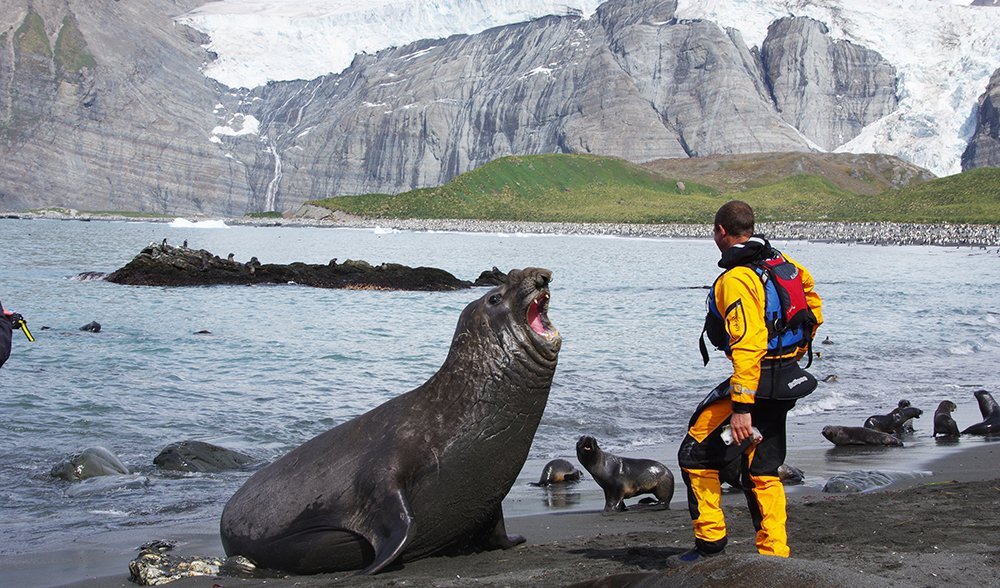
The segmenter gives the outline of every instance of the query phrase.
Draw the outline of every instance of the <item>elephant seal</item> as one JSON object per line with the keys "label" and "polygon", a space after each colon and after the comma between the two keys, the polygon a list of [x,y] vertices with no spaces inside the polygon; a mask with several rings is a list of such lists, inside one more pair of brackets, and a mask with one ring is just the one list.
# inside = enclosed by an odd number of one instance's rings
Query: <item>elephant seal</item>
{"label": "elephant seal", "polygon": [[983,421],[966,428],[961,434],[986,435],[993,435],[1000,434],[1000,407],[989,392],[985,390],[979,390],[973,393],[978,402],[981,413],[983,417]]}
{"label": "elephant seal", "polygon": [[863,427],[886,433],[898,435],[913,430],[912,425],[910,421],[915,418],[919,418],[923,412],[922,410],[911,406],[909,400],[903,399],[899,401],[898,406],[886,415],[872,415],[865,422]]}
{"label": "elephant seal", "polygon": [[76,481],[99,476],[129,474],[128,468],[110,451],[102,446],[91,447],[71,456],[64,461],[52,467],[49,473],[53,476],[69,481]]}
{"label": "elephant seal", "polygon": [[506,535],[501,503],[522,469],[547,402],[562,337],[548,319],[550,270],[535,268],[510,271],[506,281],[467,306],[461,314],[446,360],[426,383],[309,440],[251,476],[224,507],[219,528],[226,555],[243,555],[259,566],[299,574],[358,570],[371,575],[394,563],[412,561],[426,556],[484,549],[509,548],[524,541],[523,537]]}
{"label": "elephant seal", "polygon": [[604,491],[605,497],[604,512],[623,511],[627,510],[623,499],[647,493],[653,494],[659,502],[669,508],[669,504],[674,492],[674,476],[666,466],[657,461],[646,459],[623,458],[601,450],[595,437],[585,435],[580,437],[576,445],[577,457],[580,462]]}
{"label": "elephant seal", "polygon": [[582,477],[582,472],[575,468],[572,463],[564,459],[553,459],[546,464],[543,469],[538,483],[532,483],[532,485],[539,486],[548,486],[554,484],[579,481]]}
{"label": "elephant seal", "polygon": [[934,414],[933,427],[933,437],[940,435],[946,437],[956,437],[960,436],[957,424],[953,419],[951,415],[957,408],[956,404],[948,400],[944,400],[939,405]]}
{"label": "elephant seal", "polygon": [[855,445],[870,445],[903,446],[902,441],[890,434],[865,427],[856,427],[827,425],[822,430],[822,435],[833,444],[838,446]]}
{"label": "elephant seal", "polygon": [[206,442],[194,440],[186,440],[168,445],[154,458],[153,463],[161,469],[186,472],[216,472],[241,468],[254,460],[251,456]]}

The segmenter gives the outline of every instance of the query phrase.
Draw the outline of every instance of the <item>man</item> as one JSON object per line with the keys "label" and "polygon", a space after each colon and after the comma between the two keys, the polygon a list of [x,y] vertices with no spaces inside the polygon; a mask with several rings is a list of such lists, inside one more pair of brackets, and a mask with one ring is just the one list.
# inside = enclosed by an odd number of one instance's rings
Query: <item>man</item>
{"label": "man", "polygon": [[4,364],[9,357],[11,350],[12,328],[11,313],[4,308],[0,302],[0,367]]}
{"label": "man", "polygon": [[[798,360],[811,351],[811,340],[822,321],[821,299],[814,289],[814,279],[804,267],[774,250],[763,236],[754,234],[754,216],[751,207],[743,201],[731,201],[719,208],[714,221],[714,239],[722,255],[718,265],[724,269],[709,293],[705,330],[714,346],[725,351],[733,366],[732,376],[713,390],[696,408],[677,456],[688,491],[688,501],[695,534],[695,548],[678,557],[686,563],[722,553],[728,540],[721,504],[721,480],[743,489],[755,527],[758,553],[786,558],[789,554],[786,531],[786,507],[784,489],[777,472],[786,454],[786,415],[797,400],[815,390],[816,379],[798,365]],[[780,300],[782,294],[804,305],[794,320],[787,321]],[[702,342],[704,360],[709,361]]]}

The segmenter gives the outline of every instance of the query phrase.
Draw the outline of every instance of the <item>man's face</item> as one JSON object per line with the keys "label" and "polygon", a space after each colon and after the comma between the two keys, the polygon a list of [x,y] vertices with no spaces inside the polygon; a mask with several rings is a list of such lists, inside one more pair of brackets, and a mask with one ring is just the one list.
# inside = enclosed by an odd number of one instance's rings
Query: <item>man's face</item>
{"label": "man's face", "polygon": [[713,232],[713,238],[716,244],[720,251],[724,251],[728,247],[725,241],[726,234],[725,229],[719,225],[714,225]]}

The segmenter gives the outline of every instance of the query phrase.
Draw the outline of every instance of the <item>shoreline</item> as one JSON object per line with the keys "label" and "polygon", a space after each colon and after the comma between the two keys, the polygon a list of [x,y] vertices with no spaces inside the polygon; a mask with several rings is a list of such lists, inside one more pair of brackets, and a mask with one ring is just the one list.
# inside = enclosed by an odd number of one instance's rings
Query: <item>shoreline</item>
{"label": "shoreline", "polygon": [[[753,544],[753,533],[743,495],[735,492],[723,493],[723,504],[731,534],[725,557],[691,566],[680,566],[670,558],[690,547],[694,538],[681,489],[669,509],[633,507],[628,512],[604,515],[596,502],[593,509],[507,517],[507,531],[527,536],[528,541],[515,549],[421,559],[391,568],[375,576],[359,577],[341,573],[274,578],[188,577],[169,583],[178,587],[232,586],[313,587],[336,585],[372,587],[407,586],[560,586],[591,582],[616,574],[642,574],[652,586],[671,583],[681,586],[721,586],[754,572],[788,585],[807,583],[816,586],[852,585],[975,586],[991,584],[1000,570],[1000,561],[983,530],[1000,524],[1000,511],[994,504],[1000,493],[1000,442],[999,438],[945,454],[931,462],[929,476],[903,480],[865,493],[832,495],[814,491],[788,493],[789,535],[794,554],[787,560],[757,556]],[[103,533],[43,552],[6,556],[0,566],[0,578],[4,584],[93,588],[136,586],[128,578],[128,565],[140,544],[159,537],[177,542],[172,557],[219,556],[222,551],[215,520],[201,524]]]}
{"label": "shoreline", "polygon": [[[610,236],[640,238],[709,239],[712,227],[707,224],[664,223],[660,224],[550,222],[458,219],[405,219],[361,217],[327,211],[310,215],[308,211],[299,216],[278,219],[264,218],[213,218],[230,226],[380,229],[420,232],[500,233],[554,235]],[[789,240],[880,245],[926,245],[950,247],[1000,247],[1000,225],[979,224],[803,221],[757,222],[759,230],[774,241]],[[168,223],[178,218],[117,216],[46,212],[42,213],[0,213],[3,218],[22,219]],[[199,221],[210,219],[198,217]]]}

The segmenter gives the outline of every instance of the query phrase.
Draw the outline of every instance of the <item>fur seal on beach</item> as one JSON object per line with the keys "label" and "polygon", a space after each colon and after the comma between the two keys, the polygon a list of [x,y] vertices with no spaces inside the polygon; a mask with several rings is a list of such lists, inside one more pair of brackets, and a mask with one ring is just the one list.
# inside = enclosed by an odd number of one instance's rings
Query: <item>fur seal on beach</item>
{"label": "fur seal on beach", "polygon": [[903,446],[902,441],[890,434],[879,431],[871,428],[827,425],[822,430],[822,435],[833,444],[838,446],[853,445],[870,445]]}
{"label": "fur seal on beach", "polygon": [[537,486],[545,486],[562,483],[579,481],[582,477],[582,472],[575,468],[572,463],[564,459],[553,459],[546,464],[543,469],[538,482],[531,484]]}
{"label": "fur seal on beach", "polygon": [[463,309],[445,363],[426,383],[310,440],[253,475],[226,504],[221,517],[221,539],[227,555],[243,555],[261,567],[302,574],[356,570],[372,575],[389,565],[433,555],[511,547],[524,541],[523,537],[506,535],[501,503],[523,467],[547,401],[561,343],[560,335],[548,319],[550,270],[538,268],[511,271],[505,282]]}
{"label": "fur seal on beach", "polygon": [[983,421],[966,428],[961,434],[984,435],[995,435],[1000,434],[1000,407],[989,392],[985,390],[979,390],[973,393],[978,402],[981,413],[983,417]]}
{"label": "fur seal on beach", "polygon": [[957,425],[950,414],[958,408],[955,403],[948,400],[943,400],[939,405],[934,414],[933,427],[933,437],[940,435],[946,437],[958,437],[960,434]]}
{"label": "fur seal on beach", "polygon": [[885,433],[894,434],[898,435],[904,432],[913,431],[911,420],[915,418],[919,418],[923,412],[922,410],[911,406],[909,400],[903,399],[899,401],[898,406],[886,415],[872,415],[864,422],[864,427]]}
{"label": "fur seal on beach", "polygon": [[648,459],[623,458],[604,451],[599,446],[595,437],[585,435],[580,437],[576,445],[577,457],[580,462],[604,491],[605,497],[604,512],[623,511],[627,510],[623,499],[647,493],[653,494],[658,502],[668,507],[674,491],[674,475],[663,463]]}

